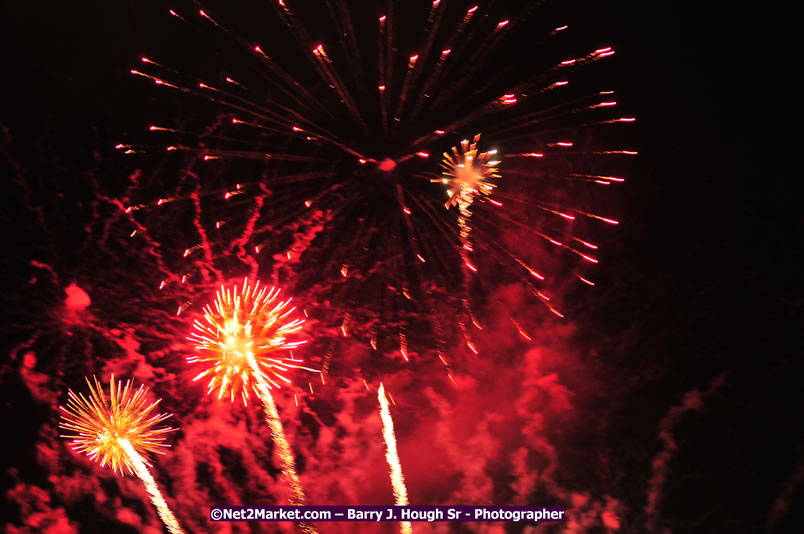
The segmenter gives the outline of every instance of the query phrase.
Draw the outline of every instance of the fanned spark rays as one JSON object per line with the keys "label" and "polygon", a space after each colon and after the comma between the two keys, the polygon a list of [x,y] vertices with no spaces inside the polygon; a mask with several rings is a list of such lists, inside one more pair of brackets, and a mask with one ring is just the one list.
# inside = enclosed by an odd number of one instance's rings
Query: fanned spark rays
{"label": "fanned spark rays", "polygon": [[448,208],[454,205],[469,207],[478,198],[491,195],[496,185],[492,180],[500,178],[498,166],[500,162],[492,159],[497,153],[496,149],[480,153],[477,146],[481,135],[477,134],[470,143],[468,139],[461,141],[460,147],[453,147],[451,151],[443,153],[442,168],[442,178],[433,179],[434,182],[441,182],[450,187],[448,192],[449,199],[444,206]]}
{"label": "fanned spark rays", "polygon": [[[208,367],[192,380],[197,381],[209,376],[208,389],[209,395],[217,389],[219,399],[228,393],[231,400],[239,393],[244,404],[248,402],[249,389],[256,391],[256,387],[252,382],[257,369],[271,374],[264,379],[274,387],[279,387],[278,381],[290,383],[285,373],[294,367],[316,372],[298,364],[302,361],[293,357],[293,350],[306,343],[306,340],[294,341],[287,338],[301,332],[304,319],[291,318],[296,309],[292,305],[292,299],[280,300],[280,289],[260,285],[258,280],[252,288],[245,278],[240,291],[236,284],[232,289],[221,286],[216,295],[214,307],[209,305],[204,308],[205,323],[196,319],[193,325],[195,330],[187,339],[195,343],[196,353],[186,358],[189,364],[201,363]],[[249,366],[252,360],[256,362],[256,367]]]}
{"label": "fanned spark rays", "polygon": [[[386,459],[389,467],[390,475],[396,506],[407,506],[409,502],[400,460],[398,455],[393,423],[387,398],[385,394],[384,385],[380,384],[378,392],[378,398],[380,406],[380,414],[383,425],[383,437],[386,444]],[[412,532],[412,526],[410,522],[402,521],[400,525],[403,534],[408,534]]]}
{"label": "fanned spark rays", "polygon": [[147,453],[164,453],[160,450],[168,446],[164,442],[166,434],[177,429],[157,426],[171,415],[166,413],[152,415],[160,400],[148,404],[146,397],[148,389],[142,386],[133,391],[130,379],[122,387],[112,376],[110,380],[110,392],[107,398],[99,381],[93,376],[93,383],[86,379],[90,394],[88,398],[80,393],[76,395],[69,389],[67,407],[62,407],[61,428],[72,433],[62,436],[72,440],[73,450],[85,454],[103,466],[109,464],[116,474],[134,474],[141,479],[160,518],[171,533],[176,534],[184,532],[169,508],[148,468],[148,461],[142,456]]}
{"label": "fanned spark rays", "polygon": [[[295,293],[320,304],[310,310],[327,325],[366,341],[377,354],[397,353],[405,362],[418,351],[410,346],[410,332],[426,323],[435,341],[417,352],[434,352],[450,370],[444,350],[452,333],[459,330],[469,351],[479,353],[468,332],[484,326],[471,310],[472,294],[504,279],[518,281],[530,297],[560,318],[565,315],[553,292],[565,289],[567,275],[583,286],[592,286],[601,227],[619,222],[597,211],[598,191],[623,182],[621,158],[637,153],[623,146],[621,127],[634,123],[633,117],[619,115],[613,92],[595,83],[595,66],[615,54],[611,46],[586,47],[569,40],[569,26],[549,24],[541,1],[502,6],[434,1],[378,4],[375,17],[370,7],[328,1],[328,12],[290,0],[268,3],[272,14],[247,14],[265,23],[258,30],[227,6],[176,8],[168,12],[178,32],[189,32],[185,42],[212,41],[225,65],[178,68],[173,59],[158,61],[147,56],[133,74],[197,99],[200,111],[184,124],[155,124],[149,128],[182,170],[157,196],[148,184],[133,184],[120,203],[132,226],[132,239],[158,240],[148,218],[171,209],[193,215],[185,233],[192,234],[161,288],[224,273],[222,258],[288,278]],[[504,174],[477,147],[477,131],[506,157]],[[458,212],[442,210],[443,191],[430,182],[446,180]],[[118,146],[126,154],[155,152],[143,144],[127,143]],[[205,56],[202,42],[188,48],[185,64]],[[483,179],[457,166],[470,154]],[[448,174],[440,174],[433,154],[447,153]],[[474,139],[453,152],[460,139]],[[277,36],[265,34],[274,22]],[[240,380],[232,372],[228,386]]]}

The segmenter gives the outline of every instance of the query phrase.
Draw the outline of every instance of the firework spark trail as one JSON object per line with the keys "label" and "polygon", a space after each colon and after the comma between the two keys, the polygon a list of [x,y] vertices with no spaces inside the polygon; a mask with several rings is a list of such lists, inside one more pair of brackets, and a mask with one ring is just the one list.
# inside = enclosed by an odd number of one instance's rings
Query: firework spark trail
{"label": "firework spark trail", "polygon": [[146,398],[148,389],[143,386],[134,391],[130,380],[121,388],[112,375],[110,382],[110,392],[107,398],[97,378],[93,378],[93,383],[86,379],[90,392],[89,398],[69,390],[67,406],[59,408],[63,411],[59,427],[73,433],[61,436],[72,440],[74,451],[87,454],[90,459],[97,461],[104,467],[108,463],[116,474],[134,474],[141,479],[161,519],[172,534],[184,533],[170,510],[147,466],[147,460],[140,454],[150,452],[161,453],[160,449],[166,447],[164,435],[177,429],[156,426],[171,415],[167,414],[150,415],[161,399],[147,405]]}
{"label": "firework spark trail", "polygon": [[137,476],[142,480],[149,495],[152,503],[156,508],[161,519],[171,534],[183,534],[183,531],[175,517],[169,508],[145,462],[128,439],[122,438],[117,440],[120,446],[125,452],[132,465]]}
{"label": "firework spark trail", "polygon": [[[378,392],[378,398],[380,405],[380,413],[383,425],[383,435],[387,448],[386,457],[389,467],[396,506],[407,506],[409,503],[403,474],[400,461],[398,454],[392,419],[387,398],[386,397],[383,384],[380,384]],[[410,522],[400,521],[401,531],[406,534],[412,532],[412,526]]]}
{"label": "firework spark trail", "polygon": [[[271,430],[273,441],[277,448],[277,454],[281,462],[281,467],[283,475],[287,480],[292,493],[290,504],[298,506],[304,505],[305,499],[304,492],[297,474],[293,452],[286,438],[276,405],[270,392],[270,387],[266,381],[257,361],[253,354],[249,352],[247,356],[249,365],[255,382],[254,386],[261,401],[267,422]],[[300,530],[310,534],[318,532],[310,523],[298,523]]]}

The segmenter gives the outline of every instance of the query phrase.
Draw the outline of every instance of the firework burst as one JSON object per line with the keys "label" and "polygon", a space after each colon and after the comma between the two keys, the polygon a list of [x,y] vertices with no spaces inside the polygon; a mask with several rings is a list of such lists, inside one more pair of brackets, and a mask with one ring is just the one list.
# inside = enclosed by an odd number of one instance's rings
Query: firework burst
{"label": "firework burst", "polygon": [[110,392],[107,398],[99,381],[94,376],[92,382],[86,379],[89,390],[89,397],[68,391],[67,407],[60,407],[63,412],[59,427],[72,433],[62,436],[72,440],[73,450],[85,454],[103,466],[109,465],[116,474],[136,474],[131,459],[121,445],[121,440],[126,440],[137,454],[160,453],[166,446],[165,435],[177,429],[158,426],[171,415],[155,412],[160,400],[149,404],[146,398],[148,389],[143,386],[133,390],[131,380],[122,385],[110,378]]}
{"label": "firework burst", "polygon": [[158,426],[171,415],[164,413],[154,413],[160,401],[159,399],[149,404],[146,397],[149,390],[142,385],[134,391],[130,380],[123,385],[112,376],[110,380],[110,390],[107,398],[99,381],[94,376],[92,382],[86,379],[89,389],[89,397],[68,391],[67,407],[61,407],[62,413],[60,428],[71,433],[61,436],[71,440],[73,451],[85,454],[102,466],[110,465],[115,474],[136,475],[141,479],[160,517],[170,532],[176,534],[183,532],[169,508],[148,468],[149,464],[145,456],[149,453],[163,453],[165,435],[177,429]]}
{"label": "firework burst", "polygon": [[296,309],[291,305],[292,299],[280,300],[280,290],[274,287],[260,286],[259,280],[251,287],[246,278],[239,292],[237,285],[231,288],[220,287],[213,306],[205,306],[204,311],[205,322],[194,320],[194,332],[187,338],[196,344],[196,354],[187,358],[188,363],[205,365],[206,369],[192,380],[197,381],[209,376],[208,393],[218,390],[218,399],[227,394],[233,402],[238,393],[246,405],[250,389],[256,392],[255,376],[260,375],[270,386],[279,387],[278,381],[290,384],[290,380],[284,374],[292,368],[301,368],[311,371],[315,371],[298,365],[301,361],[294,358],[292,351],[304,344],[307,340],[294,341],[289,338],[301,332],[304,320],[292,317]]}
{"label": "firework burst", "polygon": [[435,182],[439,181],[450,187],[447,193],[450,199],[445,203],[447,208],[454,206],[471,205],[479,195],[489,196],[497,185],[491,180],[500,178],[498,166],[500,162],[492,159],[497,153],[496,149],[480,153],[477,147],[481,134],[477,134],[472,141],[463,140],[459,147],[453,147],[451,152],[444,152],[442,162],[443,178],[431,180]]}
{"label": "firework burst", "polygon": [[[214,55],[226,62],[219,66],[191,67],[194,57],[207,57],[201,42],[170,60],[145,57],[132,74],[196,99],[200,111],[187,121],[149,127],[182,169],[156,199],[152,187],[132,187],[122,202],[136,232],[149,238],[156,234],[148,220],[164,218],[165,210],[188,214],[187,241],[162,287],[227,271],[223,263],[233,261],[286,280],[296,294],[318,304],[309,311],[332,329],[368,341],[374,352],[411,358],[410,333],[415,330],[436,341],[425,348],[445,362],[449,336],[460,330],[469,350],[478,353],[468,331],[483,324],[472,312],[472,293],[493,283],[488,274],[499,271],[518,281],[533,299],[561,318],[555,292],[566,287],[565,279],[592,286],[598,224],[618,222],[599,213],[594,189],[622,183],[620,158],[635,153],[622,148],[619,127],[635,120],[618,114],[613,94],[584,76],[613,53],[612,47],[580,45],[567,37],[573,32],[540,16],[541,1],[512,6],[450,3],[435,1],[355,7],[347,2],[326,2],[329,15],[292,1],[272,2],[265,16],[247,15],[276,25],[279,38],[250,27],[244,17],[223,4],[193,5],[169,11],[177,32],[188,31],[187,43],[200,33],[216,37]],[[494,150],[481,151],[477,134],[505,154],[505,178],[499,171]],[[154,153],[154,145],[127,143],[118,147],[127,154]],[[446,182],[454,212],[442,210],[444,192],[431,182]],[[433,154],[446,153],[440,173]],[[226,384],[238,382],[233,372]],[[315,269],[297,269],[303,263]]]}
{"label": "firework burst", "polygon": [[[241,290],[236,285],[231,288],[220,287],[213,307],[204,307],[205,324],[198,320],[194,322],[195,331],[187,338],[195,342],[197,354],[188,358],[189,363],[204,363],[209,367],[196,377],[194,382],[212,374],[208,387],[210,393],[217,388],[219,400],[228,391],[232,402],[238,391],[246,405],[250,388],[261,402],[281,465],[283,475],[291,489],[291,505],[304,505],[304,493],[296,470],[294,455],[285,435],[280,417],[270,389],[279,386],[276,380],[291,383],[283,373],[293,367],[316,371],[297,365],[300,361],[293,358],[292,350],[306,343],[306,340],[291,341],[288,337],[300,334],[304,320],[292,318],[296,308],[291,306],[292,299],[280,300],[278,288],[261,286],[258,280],[252,287],[245,278]],[[307,523],[299,523],[303,532],[316,532],[315,528]],[[281,354],[285,351],[289,352],[287,358]]]}

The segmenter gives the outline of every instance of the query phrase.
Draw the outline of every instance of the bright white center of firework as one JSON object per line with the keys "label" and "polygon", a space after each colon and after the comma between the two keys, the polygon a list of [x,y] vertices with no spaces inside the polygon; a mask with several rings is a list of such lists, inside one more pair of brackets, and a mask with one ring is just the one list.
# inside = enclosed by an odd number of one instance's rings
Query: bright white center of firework
{"label": "bright white center of firework", "polygon": [[97,440],[99,444],[104,445],[112,441],[116,441],[118,437],[118,433],[110,430],[106,430],[98,436]]}
{"label": "bright white center of firework", "polygon": [[225,346],[226,352],[229,356],[239,360],[243,359],[246,353],[249,352],[252,342],[246,339],[238,337],[227,337],[225,341]]}

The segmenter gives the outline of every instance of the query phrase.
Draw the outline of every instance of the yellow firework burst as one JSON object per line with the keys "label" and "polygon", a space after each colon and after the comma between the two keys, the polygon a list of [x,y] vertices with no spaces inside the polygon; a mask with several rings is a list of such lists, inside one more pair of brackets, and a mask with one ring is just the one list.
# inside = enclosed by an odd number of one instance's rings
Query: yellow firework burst
{"label": "yellow firework burst", "polygon": [[218,399],[228,394],[233,402],[238,392],[247,405],[250,388],[255,391],[254,370],[249,360],[256,361],[257,367],[267,381],[274,387],[279,387],[276,380],[291,383],[284,373],[293,368],[301,368],[316,372],[299,365],[301,360],[294,359],[292,350],[304,344],[307,340],[291,340],[290,337],[300,333],[305,320],[292,317],[296,308],[291,305],[292,299],[279,299],[280,291],[274,287],[260,286],[259,280],[251,287],[246,279],[239,291],[237,284],[232,288],[220,287],[213,306],[204,307],[204,322],[195,319],[193,332],[187,339],[196,343],[196,354],[187,358],[189,364],[206,364],[206,369],[195,377],[194,382],[210,375],[208,394],[218,389]]}
{"label": "yellow firework burst", "polygon": [[73,450],[87,455],[102,466],[110,465],[116,474],[135,474],[136,467],[131,452],[144,456],[148,453],[161,453],[166,446],[165,441],[166,434],[177,429],[157,426],[171,415],[155,412],[161,398],[148,404],[147,397],[148,388],[141,386],[134,390],[130,379],[123,384],[111,377],[108,397],[97,378],[93,376],[92,381],[86,379],[90,396],[68,390],[67,407],[60,406],[62,413],[59,427],[70,434],[61,436],[71,440]]}
{"label": "yellow firework burst", "polygon": [[489,196],[497,185],[491,180],[500,178],[498,166],[500,161],[494,159],[498,151],[479,152],[477,145],[480,139],[480,133],[471,140],[463,140],[459,146],[453,147],[451,152],[444,152],[442,162],[442,177],[431,181],[439,181],[449,186],[448,194],[450,198],[445,205],[449,208],[453,205],[462,206],[469,206],[474,200],[477,195]]}

